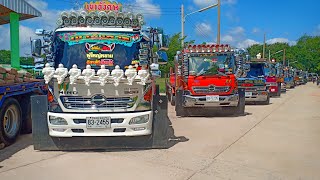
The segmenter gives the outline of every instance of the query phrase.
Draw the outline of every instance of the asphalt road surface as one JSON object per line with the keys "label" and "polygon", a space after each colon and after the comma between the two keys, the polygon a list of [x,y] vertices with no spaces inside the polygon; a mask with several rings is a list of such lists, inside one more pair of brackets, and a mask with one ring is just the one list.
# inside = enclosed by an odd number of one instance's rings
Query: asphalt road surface
{"label": "asphalt road surface", "polygon": [[170,148],[165,150],[96,151],[76,152],[42,152],[34,151],[31,140],[31,135],[22,136],[17,143],[0,151],[0,180],[22,180],[26,179],[41,180],[74,179],[80,180],[133,179],[160,179],[199,180],[242,179],[246,180],[255,179],[265,179],[269,180],[278,179],[308,179],[315,180],[320,179],[320,88],[310,83],[289,91],[280,98],[272,99],[269,106],[257,106],[251,105],[246,107],[247,115],[242,117],[202,117],[176,118],[172,107],[169,114],[174,130],[176,144]]}

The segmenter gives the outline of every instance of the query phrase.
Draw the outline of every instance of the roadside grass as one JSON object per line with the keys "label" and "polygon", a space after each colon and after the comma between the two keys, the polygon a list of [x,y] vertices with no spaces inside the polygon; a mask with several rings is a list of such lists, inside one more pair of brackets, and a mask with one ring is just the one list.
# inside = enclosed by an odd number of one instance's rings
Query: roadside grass
{"label": "roadside grass", "polygon": [[160,89],[160,93],[165,93],[166,89],[165,91],[165,79],[167,78],[160,78],[156,80],[156,84],[158,84]]}

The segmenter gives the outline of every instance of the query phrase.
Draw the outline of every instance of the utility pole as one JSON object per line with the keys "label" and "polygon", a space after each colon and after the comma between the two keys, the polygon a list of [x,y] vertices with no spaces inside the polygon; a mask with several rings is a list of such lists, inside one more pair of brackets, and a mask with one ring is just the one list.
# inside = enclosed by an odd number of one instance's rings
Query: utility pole
{"label": "utility pole", "polygon": [[264,59],[265,58],[265,54],[266,42],[266,34],[264,32],[264,40],[263,49],[263,53],[262,58]]}
{"label": "utility pole", "polygon": [[217,37],[217,44],[220,44],[220,27],[221,23],[220,25],[221,19],[221,2],[222,1],[218,0],[218,8],[217,6],[218,10],[218,22],[217,20],[218,24]]}
{"label": "utility pole", "polygon": [[184,48],[184,23],[185,19],[184,14],[184,6],[182,3],[181,8],[181,30],[182,28],[181,37],[181,47]]}
{"label": "utility pole", "polygon": [[[284,49],[283,58],[283,64],[285,67],[286,61],[286,49]],[[289,67],[289,64],[288,65]]]}

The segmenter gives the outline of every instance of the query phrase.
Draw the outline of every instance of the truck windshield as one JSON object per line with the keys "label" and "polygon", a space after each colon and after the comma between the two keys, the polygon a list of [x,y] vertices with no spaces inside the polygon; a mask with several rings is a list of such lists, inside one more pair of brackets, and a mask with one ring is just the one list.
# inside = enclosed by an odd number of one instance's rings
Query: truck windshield
{"label": "truck windshield", "polygon": [[233,74],[235,65],[234,58],[232,55],[215,55],[213,56],[204,56],[190,57],[189,60],[189,71],[190,75],[197,75],[195,76],[203,75],[207,75],[228,74]]}
{"label": "truck windshield", "polygon": [[264,69],[265,76],[276,76],[276,69],[274,65],[272,64],[266,64],[265,68]]}
{"label": "truck windshield", "polygon": [[247,77],[255,77],[264,76],[264,64],[252,63],[250,65],[250,70],[247,74]]}
{"label": "truck windshield", "polygon": [[94,69],[100,69],[100,65],[105,65],[108,69],[112,70],[118,64],[122,69],[129,65],[137,63],[139,58],[139,42],[141,41],[141,37],[139,34],[129,33],[96,32],[60,32],[55,35],[54,45],[55,55],[55,66],[61,63],[67,68],[70,69],[75,63],[79,69],[84,69],[86,65],[90,65]]}

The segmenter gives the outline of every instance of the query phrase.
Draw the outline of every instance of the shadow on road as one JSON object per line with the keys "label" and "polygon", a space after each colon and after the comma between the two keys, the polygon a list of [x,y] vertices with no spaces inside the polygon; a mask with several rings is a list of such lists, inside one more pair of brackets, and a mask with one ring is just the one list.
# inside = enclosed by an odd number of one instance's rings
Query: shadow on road
{"label": "shadow on road", "polygon": [[32,138],[31,134],[27,134],[29,135],[24,135],[20,136],[16,142],[10,146],[3,148],[5,149],[0,150],[0,162],[1,162],[9,158],[13,155],[22,150],[32,145]]}

